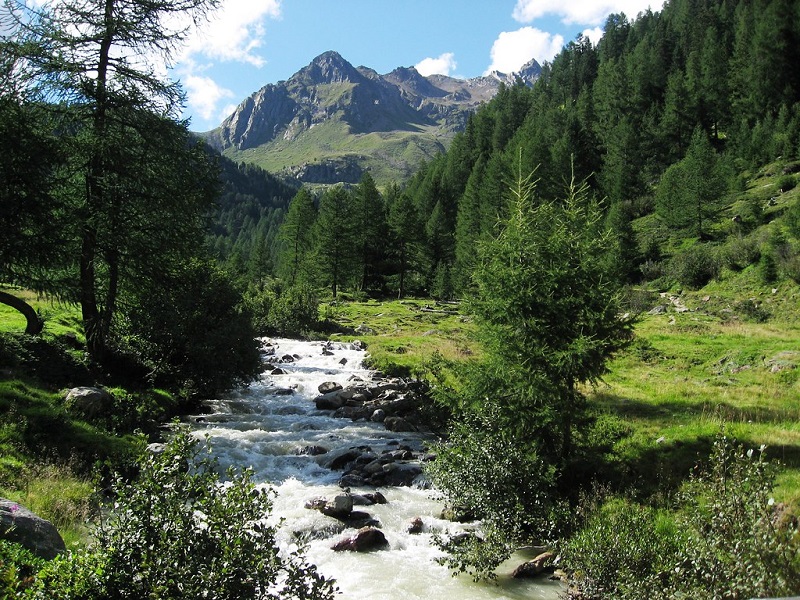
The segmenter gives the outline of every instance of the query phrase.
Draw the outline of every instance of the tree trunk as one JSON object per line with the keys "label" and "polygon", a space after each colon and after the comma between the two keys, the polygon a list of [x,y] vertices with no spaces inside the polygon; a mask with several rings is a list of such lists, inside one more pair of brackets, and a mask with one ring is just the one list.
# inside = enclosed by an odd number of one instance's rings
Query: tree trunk
{"label": "tree trunk", "polygon": [[0,290],[0,303],[10,306],[24,315],[27,322],[25,333],[31,335],[38,335],[42,330],[44,324],[33,307],[23,300]]}

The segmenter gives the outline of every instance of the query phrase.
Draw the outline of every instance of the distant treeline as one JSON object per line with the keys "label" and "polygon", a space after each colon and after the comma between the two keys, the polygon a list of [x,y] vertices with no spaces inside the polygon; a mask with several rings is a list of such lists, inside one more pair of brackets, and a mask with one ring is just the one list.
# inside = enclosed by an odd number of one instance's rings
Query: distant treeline
{"label": "distant treeline", "polygon": [[[492,235],[506,214],[509,185],[520,174],[535,172],[537,197],[559,198],[570,180],[585,181],[602,202],[620,241],[617,256],[621,276],[636,281],[662,254],[663,237],[657,230],[636,236],[631,230],[632,220],[655,213],[658,225],[704,241],[713,241],[715,233],[709,226],[729,201],[740,173],[779,157],[794,160],[800,151],[800,7],[790,0],[671,0],[658,12],[645,11],[632,20],[621,14],[608,17],[602,38],[596,46],[582,36],[569,43],[545,68],[532,89],[520,84],[506,88],[470,118],[465,131],[456,137],[448,151],[424,166],[403,188],[393,186],[383,192],[369,222],[370,233],[361,229],[344,258],[345,272],[327,273],[338,268],[321,258],[321,240],[311,245],[317,266],[314,282],[379,294],[428,293],[444,297],[461,294],[469,285],[478,243]],[[280,214],[262,205],[243,226],[230,255],[243,271],[279,274],[288,249],[275,243],[274,225]],[[333,227],[340,227],[349,219],[342,211]],[[232,242],[216,239],[220,248]]]}

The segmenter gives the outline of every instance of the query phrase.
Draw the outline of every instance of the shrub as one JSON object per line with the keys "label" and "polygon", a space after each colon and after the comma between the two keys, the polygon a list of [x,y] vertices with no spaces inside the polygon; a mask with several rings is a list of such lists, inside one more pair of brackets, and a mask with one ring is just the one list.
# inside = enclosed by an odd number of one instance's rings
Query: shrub
{"label": "shrub", "polygon": [[724,266],[734,271],[740,271],[752,264],[756,263],[760,257],[760,250],[757,242],[754,238],[737,236],[730,239],[723,247],[721,251],[721,260]]}
{"label": "shrub", "polygon": [[297,284],[293,286],[284,288],[272,304],[270,308],[268,319],[269,329],[280,335],[290,335],[299,336],[314,329],[317,325],[319,320],[319,300],[313,289],[308,284]]}
{"label": "shrub", "polygon": [[24,591],[32,584],[34,575],[44,564],[44,560],[37,557],[20,545],[6,540],[0,540],[0,598],[8,599],[22,597]]}
{"label": "shrub", "polygon": [[672,567],[679,543],[678,531],[674,523],[667,515],[652,508],[618,499],[605,503],[589,519],[585,527],[572,537],[565,545],[562,551],[562,558],[572,572],[572,578],[580,591],[578,597],[586,599],[617,598],[638,599],[649,597],[641,594],[644,581],[658,577]]}
{"label": "shrub", "polygon": [[698,244],[673,257],[670,263],[670,273],[682,285],[691,289],[698,289],[702,287],[718,275],[719,267],[717,253],[715,248],[706,244]]}
{"label": "shrub", "polygon": [[427,472],[438,489],[443,490],[446,502],[459,513],[483,519],[481,536],[437,541],[448,554],[439,561],[455,572],[468,573],[476,580],[495,578],[494,571],[499,564],[508,558],[517,547],[535,540],[540,543],[551,535],[553,503],[551,499],[553,473],[523,441],[515,438],[508,430],[497,427],[498,417],[490,407],[483,415],[471,415],[453,425],[450,432],[451,443],[437,448],[437,460],[427,466]]}
{"label": "shrub", "polygon": [[800,589],[800,551],[796,521],[787,517],[770,496],[777,471],[763,457],[764,446],[759,451],[747,450],[721,434],[715,441],[708,470],[697,470],[681,494],[682,508],[673,522],[653,509],[619,501],[605,506],[589,520],[587,526],[567,542],[563,555],[584,598],[614,597],[621,600],[693,598],[699,600],[721,600],[788,596]]}
{"label": "shrub", "polygon": [[184,432],[176,435],[161,454],[146,456],[142,459],[140,477],[131,484],[118,478],[112,486],[116,499],[107,519],[98,526],[96,545],[88,550],[56,558],[39,572],[33,595],[37,599],[109,600],[118,598],[159,599],[205,598],[223,600],[234,598],[284,598],[327,599],[333,597],[334,585],[323,577],[295,551],[279,549],[276,527],[268,523],[272,503],[271,492],[253,484],[249,470],[239,473],[229,472],[224,482],[217,473],[215,462],[207,458],[198,461],[197,442]]}
{"label": "shrub", "polygon": [[793,189],[797,184],[797,180],[794,174],[786,174],[779,178],[777,182],[777,187],[781,193],[785,193]]}
{"label": "shrub", "polygon": [[798,551],[796,524],[781,521],[780,514],[771,495],[776,473],[775,466],[765,461],[763,445],[758,451],[743,448],[722,434],[714,443],[709,470],[693,476],[684,496],[687,505],[685,526],[689,532],[688,543],[680,549],[671,586],[665,587],[665,598],[671,587],[697,598],[738,598],[790,596],[800,588],[800,555]]}

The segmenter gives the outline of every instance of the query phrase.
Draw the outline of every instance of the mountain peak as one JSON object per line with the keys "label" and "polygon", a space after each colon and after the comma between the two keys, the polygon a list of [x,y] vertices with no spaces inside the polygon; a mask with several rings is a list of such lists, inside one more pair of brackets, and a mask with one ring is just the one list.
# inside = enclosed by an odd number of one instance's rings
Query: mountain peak
{"label": "mountain peak", "polygon": [[363,77],[354,66],[346,61],[338,52],[330,50],[323,53],[312,60],[310,64],[302,69],[290,79],[306,85],[315,85],[342,82],[359,82]]}

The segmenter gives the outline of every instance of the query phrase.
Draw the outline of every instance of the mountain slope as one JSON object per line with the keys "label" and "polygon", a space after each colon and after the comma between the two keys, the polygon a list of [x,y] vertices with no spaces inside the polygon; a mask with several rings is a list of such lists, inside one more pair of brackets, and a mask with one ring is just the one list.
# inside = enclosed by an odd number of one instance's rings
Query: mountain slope
{"label": "mountain slope", "polygon": [[423,77],[413,68],[399,68],[384,76],[366,67],[354,67],[337,53],[329,50],[285,81],[267,85],[244,100],[218,128],[203,135],[209,144],[233,160],[251,163],[301,182],[325,184],[357,182],[365,170],[370,170],[378,183],[407,178],[419,164],[445,149],[456,132],[463,130],[469,114],[494,96],[502,84],[511,85],[519,78],[529,85],[537,78],[542,68],[533,60],[519,74],[510,76],[501,73],[465,80],[438,75]]}

